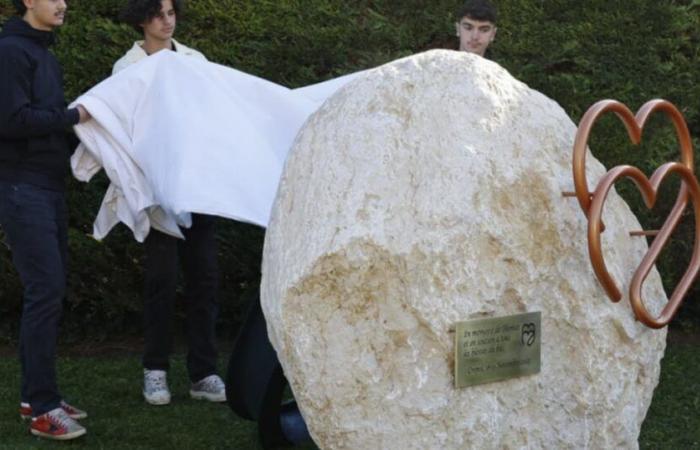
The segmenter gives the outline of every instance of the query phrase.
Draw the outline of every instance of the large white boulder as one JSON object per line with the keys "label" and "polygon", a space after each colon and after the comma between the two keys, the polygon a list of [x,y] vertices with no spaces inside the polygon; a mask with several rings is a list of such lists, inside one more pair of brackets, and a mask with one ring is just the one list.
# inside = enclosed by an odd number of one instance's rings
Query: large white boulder
{"label": "large white boulder", "polygon": [[[571,151],[576,127],[559,105],[518,81],[497,64],[467,53],[431,51],[378,67],[343,88],[306,122],[288,159],[265,241],[262,299],[270,336],[316,444],[325,449],[634,448],[657,381],[665,345],[666,330],[651,330],[636,322],[627,299],[617,304],[610,302],[597,282],[588,259],[585,218],[574,198],[562,198],[562,191],[572,191]],[[535,375],[461,389],[453,387],[454,323],[470,319],[503,316],[541,310],[542,318],[541,372]],[[627,232],[641,228],[629,207],[612,192],[604,213],[604,243],[608,266],[624,290],[647,248],[644,238],[630,238]],[[652,272],[644,289],[650,311],[657,312],[666,300],[657,271]],[[589,176],[592,184],[605,172],[601,164],[589,156]]]}

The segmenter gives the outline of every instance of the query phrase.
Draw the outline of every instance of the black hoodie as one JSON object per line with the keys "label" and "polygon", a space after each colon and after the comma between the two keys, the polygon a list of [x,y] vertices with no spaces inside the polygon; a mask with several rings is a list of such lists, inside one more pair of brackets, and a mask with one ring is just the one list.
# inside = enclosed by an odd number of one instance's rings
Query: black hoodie
{"label": "black hoodie", "polygon": [[70,148],[66,139],[66,129],[79,121],[78,109],[67,109],[63,91],[62,71],[55,57],[47,50],[54,40],[53,33],[32,28],[27,22],[17,16],[6,22],[0,34],[0,179],[13,182],[25,182],[49,189],[60,190],[64,188],[64,179],[69,169]]}

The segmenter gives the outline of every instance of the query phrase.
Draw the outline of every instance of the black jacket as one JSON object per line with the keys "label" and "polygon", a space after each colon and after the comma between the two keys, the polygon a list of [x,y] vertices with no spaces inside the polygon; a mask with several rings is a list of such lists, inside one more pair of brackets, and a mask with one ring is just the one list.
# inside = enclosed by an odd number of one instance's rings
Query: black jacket
{"label": "black jacket", "polygon": [[63,91],[62,71],[55,56],[47,50],[54,40],[53,33],[34,29],[21,18],[13,17],[6,22],[0,34],[0,179],[15,182],[25,182],[51,189],[63,189],[64,179],[68,172],[71,150],[67,142],[66,129],[79,121],[78,109],[67,109]]}

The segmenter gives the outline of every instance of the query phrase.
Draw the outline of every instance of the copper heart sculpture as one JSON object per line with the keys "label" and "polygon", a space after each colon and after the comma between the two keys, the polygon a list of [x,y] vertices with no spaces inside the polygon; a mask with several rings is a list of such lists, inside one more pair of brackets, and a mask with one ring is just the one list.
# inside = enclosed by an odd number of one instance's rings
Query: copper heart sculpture
{"label": "copper heart sculpture", "polygon": [[[584,115],[578,128],[574,146],[573,171],[575,194],[582,209],[588,220],[588,240],[589,254],[595,274],[609,297],[616,303],[623,297],[607,269],[601,248],[600,235],[604,230],[601,218],[603,206],[610,190],[616,181],[624,177],[632,179],[640,190],[646,205],[650,208],[654,206],[659,185],[669,174],[676,173],[682,178],[682,185],[673,208],[635,272],[630,285],[630,301],[636,318],[650,328],[661,328],[671,321],[700,270],[700,186],[694,174],[693,151],[689,131],[682,115],[674,105],[664,100],[652,100],[643,105],[635,117],[626,106],[614,100],[602,100],[593,105]],[[591,130],[596,121],[606,112],[614,112],[626,127],[629,137],[634,144],[640,144],[644,125],[651,114],[657,111],[664,112],[669,116],[675,127],[680,148],[681,162],[666,163],[657,169],[649,180],[638,168],[626,165],[616,166],[601,179],[593,193],[589,193],[585,170],[586,148]],[[654,318],[645,307],[641,292],[643,283],[680,220],[689,198],[692,202],[695,219],[695,242],[690,264],[659,317]]]}

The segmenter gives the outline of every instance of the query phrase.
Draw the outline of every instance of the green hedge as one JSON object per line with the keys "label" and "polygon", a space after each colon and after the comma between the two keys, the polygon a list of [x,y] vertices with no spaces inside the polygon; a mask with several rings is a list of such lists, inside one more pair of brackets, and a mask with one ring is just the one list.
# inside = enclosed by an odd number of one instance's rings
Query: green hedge
{"label": "green hedge", "polygon": [[[517,78],[558,101],[576,122],[591,103],[603,98],[615,98],[635,109],[651,98],[661,97],[671,100],[684,111],[694,136],[700,135],[698,103],[700,96],[700,24],[697,1],[628,0],[620,3],[603,0],[504,0],[497,2],[500,12],[499,31],[490,55]],[[432,48],[454,48],[453,15],[460,1],[379,0],[375,1],[303,0],[189,0],[179,24],[178,38],[201,51],[213,60],[291,87],[313,83]],[[64,326],[72,337],[92,336],[96,338],[140,330],[142,249],[121,226],[100,244],[88,236],[107,181],[102,177],[88,184],[70,183],[71,268]],[[67,23],[60,31],[59,42],[55,50],[64,67],[67,97],[74,98],[110,74],[112,65],[139,37],[116,19],[122,0],[71,0]],[[223,221],[220,235],[222,272],[222,330],[234,331],[243,311],[240,295],[258,283],[263,232],[255,227]],[[653,120],[639,149],[629,145],[623,127],[611,117],[598,125],[591,145],[595,154],[607,167],[624,162],[636,165],[649,173],[662,162],[677,158],[676,141],[665,119]],[[0,246],[0,336],[15,336],[21,303],[19,285],[5,246]],[[665,252],[660,265],[667,288],[672,288],[686,267],[692,248],[692,222],[680,226],[671,249]],[[646,228],[658,226],[667,212],[663,207],[648,212],[630,184],[619,187]],[[677,323],[700,323],[699,290],[696,286]],[[0,20],[12,13],[9,0],[0,0]],[[675,186],[669,186],[663,194],[666,203],[672,203]]]}

